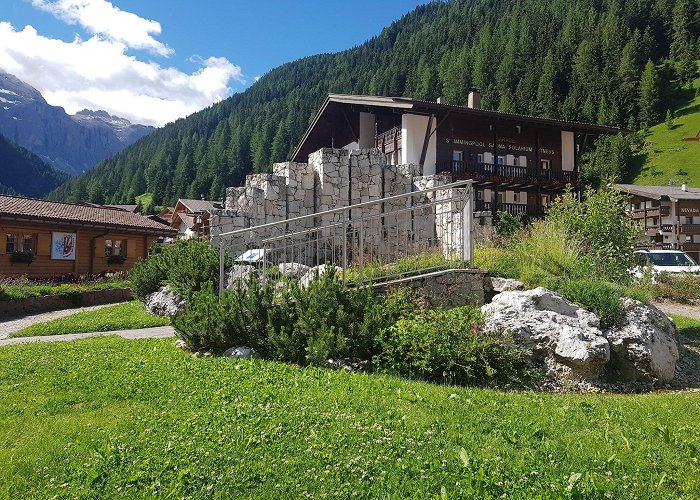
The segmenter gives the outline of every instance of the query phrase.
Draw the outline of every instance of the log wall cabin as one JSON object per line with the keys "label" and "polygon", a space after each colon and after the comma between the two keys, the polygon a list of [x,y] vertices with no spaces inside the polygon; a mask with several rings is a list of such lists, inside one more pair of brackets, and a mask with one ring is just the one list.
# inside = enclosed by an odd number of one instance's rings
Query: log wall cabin
{"label": "log wall cabin", "polygon": [[116,208],[106,208],[87,205],[62,203],[12,196],[0,195],[0,276],[26,276],[30,278],[52,277],[67,274],[80,275],[129,270],[137,260],[148,257],[148,248],[160,237],[175,237],[176,230],[135,213]]}
{"label": "log wall cabin", "polygon": [[466,106],[459,106],[402,98],[329,94],[291,157],[291,161],[306,162],[309,154],[323,147],[354,149],[377,148],[386,154],[390,163],[420,165],[424,175],[447,174],[455,180],[474,179],[476,210],[495,213],[501,211],[529,216],[541,216],[554,197],[563,193],[568,185],[576,192],[582,188],[579,164],[582,155],[600,134],[615,134],[627,131],[614,127],[484,110],[479,107],[480,99],[478,89],[471,89]]}

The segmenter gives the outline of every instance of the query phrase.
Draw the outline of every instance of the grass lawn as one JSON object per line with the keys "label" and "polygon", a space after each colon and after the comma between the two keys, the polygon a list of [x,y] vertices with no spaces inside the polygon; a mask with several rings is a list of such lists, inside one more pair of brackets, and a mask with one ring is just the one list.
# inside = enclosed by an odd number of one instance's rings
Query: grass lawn
{"label": "grass lawn", "polygon": [[700,187],[700,171],[697,167],[697,160],[700,155],[700,142],[682,142],[684,138],[695,137],[700,129],[700,96],[694,96],[694,88],[700,86],[700,77],[691,85],[684,90],[686,98],[676,110],[676,117],[673,126],[670,130],[664,121],[650,128],[649,133],[644,139],[647,144],[643,151],[644,163],[634,181],[635,184],[646,185],[667,185],[670,179],[676,179],[677,187],[686,182],[692,187]]}
{"label": "grass lawn", "polygon": [[259,361],[195,358],[173,347],[172,340],[129,341],[110,337],[68,343],[19,345],[0,349],[0,498],[297,498],[301,497],[422,498],[466,498],[697,498],[700,491],[700,419],[700,394],[600,395],[565,395],[501,392],[433,385],[383,376],[359,375]]}
{"label": "grass lawn", "polygon": [[130,288],[130,282],[125,279],[115,279],[113,280],[81,284],[77,283],[55,284],[34,284],[24,280],[20,280],[9,282],[0,282],[0,301],[7,300],[20,300],[32,297],[48,295],[59,295],[76,296],[81,293],[87,291],[120,288]]}
{"label": "grass lawn", "polygon": [[145,309],[143,303],[136,301],[131,301],[101,308],[97,310],[80,312],[72,315],[42,323],[35,324],[13,334],[12,337],[22,337],[65,334],[143,328],[168,325],[170,323],[169,319],[150,314]]}
{"label": "grass lawn", "polygon": [[697,337],[700,341],[700,321],[685,317],[681,316],[674,315],[670,315],[676,324],[677,327],[681,333],[688,337]]}

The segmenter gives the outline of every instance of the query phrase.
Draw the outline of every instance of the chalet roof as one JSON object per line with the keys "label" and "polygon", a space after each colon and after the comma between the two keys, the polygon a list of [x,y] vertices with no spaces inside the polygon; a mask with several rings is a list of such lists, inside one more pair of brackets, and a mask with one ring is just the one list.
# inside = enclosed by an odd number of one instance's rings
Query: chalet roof
{"label": "chalet roof", "polygon": [[0,195],[0,220],[11,220],[16,221],[57,223],[74,226],[86,227],[161,235],[167,235],[174,234],[174,230],[139,214],[118,209],[99,207],[86,204],[73,204],[50,201],[14,196]]}
{"label": "chalet roof", "polygon": [[125,211],[132,212],[136,212],[138,207],[138,205],[134,204],[124,204],[122,205],[104,205],[104,208],[115,209],[123,210]]}
{"label": "chalet roof", "polygon": [[217,201],[208,200],[188,199],[179,199],[177,204],[181,204],[191,213],[200,212],[211,211],[215,209],[221,208],[221,202]]}
{"label": "chalet roof", "polygon": [[680,186],[648,186],[625,184],[617,184],[616,187],[622,191],[632,194],[652,199],[659,200],[666,198],[672,201],[685,200],[700,200],[700,188],[687,187],[687,191],[682,190]]}
{"label": "chalet roof", "polygon": [[488,110],[419,100],[403,97],[392,97],[338,94],[329,94],[291,156],[292,161],[306,161],[302,153],[305,144],[313,134],[321,118],[331,106],[351,106],[364,109],[370,112],[384,109],[402,114],[406,113],[424,115],[444,116],[449,113],[487,119],[505,121],[553,126],[564,130],[594,134],[615,134],[628,131],[620,128],[582,122],[562,120]]}

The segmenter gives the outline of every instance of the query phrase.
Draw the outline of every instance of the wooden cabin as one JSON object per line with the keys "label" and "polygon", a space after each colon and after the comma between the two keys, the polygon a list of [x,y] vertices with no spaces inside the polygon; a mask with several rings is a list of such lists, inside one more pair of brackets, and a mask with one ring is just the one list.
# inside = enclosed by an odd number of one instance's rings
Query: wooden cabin
{"label": "wooden cabin", "polygon": [[108,208],[85,204],[71,204],[13,196],[0,195],[0,276],[26,276],[32,278],[52,277],[67,274],[95,274],[129,270],[138,259],[147,258],[149,247],[160,237],[175,237],[176,230],[133,212],[117,208]]}

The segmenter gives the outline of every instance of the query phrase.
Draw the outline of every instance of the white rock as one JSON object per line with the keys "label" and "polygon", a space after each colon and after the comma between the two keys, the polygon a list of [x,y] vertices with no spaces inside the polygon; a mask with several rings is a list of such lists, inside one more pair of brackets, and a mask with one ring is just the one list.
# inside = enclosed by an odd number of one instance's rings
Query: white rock
{"label": "white rock", "polygon": [[239,285],[244,289],[247,289],[248,283],[253,275],[257,275],[257,271],[253,266],[247,265],[233,265],[226,275],[226,289],[232,290],[236,289]]}
{"label": "white rock", "polygon": [[320,265],[310,269],[303,275],[299,282],[300,286],[303,288],[307,288],[312,281],[318,277],[319,278],[325,274],[331,268],[335,268],[336,273],[335,274],[336,278],[342,277],[342,268],[335,266],[328,266],[325,264]]}
{"label": "white rock", "polygon": [[233,359],[248,359],[256,356],[256,352],[251,348],[244,346],[240,346],[231,348],[225,351],[222,356]]}
{"label": "white rock", "polygon": [[491,277],[491,283],[493,291],[499,292],[514,291],[521,291],[526,289],[523,283],[517,280],[513,279],[497,277]]}
{"label": "white rock", "polygon": [[626,298],[622,300],[624,315],[619,322],[620,326],[612,327],[604,333],[611,345],[614,366],[625,377],[632,380],[642,380],[650,382],[663,383],[671,381],[674,376],[676,364],[679,358],[679,344],[675,325],[669,320],[667,316],[652,305],[647,305],[632,299]]}
{"label": "white rock", "polygon": [[185,341],[181,339],[179,339],[175,341],[175,347],[179,349],[186,349],[187,345]]}
{"label": "white rock", "polygon": [[585,379],[595,380],[599,377],[604,366],[610,360],[610,346],[599,328],[599,319],[592,313],[576,306],[557,293],[543,288],[537,288],[529,291],[510,291],[497,294],[492,303],[482,306],[482,310],[485,320],[484,329],[488,331],[502,331],[512,334],[516,341],[528,350],[534,362],[543,362],[550,370],[550,374],[556,377],[578,380]]}
{"label": "white rock", "polygon": [[145,304],[146,309],[152,314],[161,316],[170,317],[176,316],[184,310],[185,304],[184,300],[171,290],[169,286],[163,286],[158,291],[151,294],[146,297]]}
{"label": "white rock", "polygon": [[299,263],[293,262],[287,263],[280,263],[278,267],[280,272],[282,276],[287,277],[301,277],[309,271],[310,267]]}

